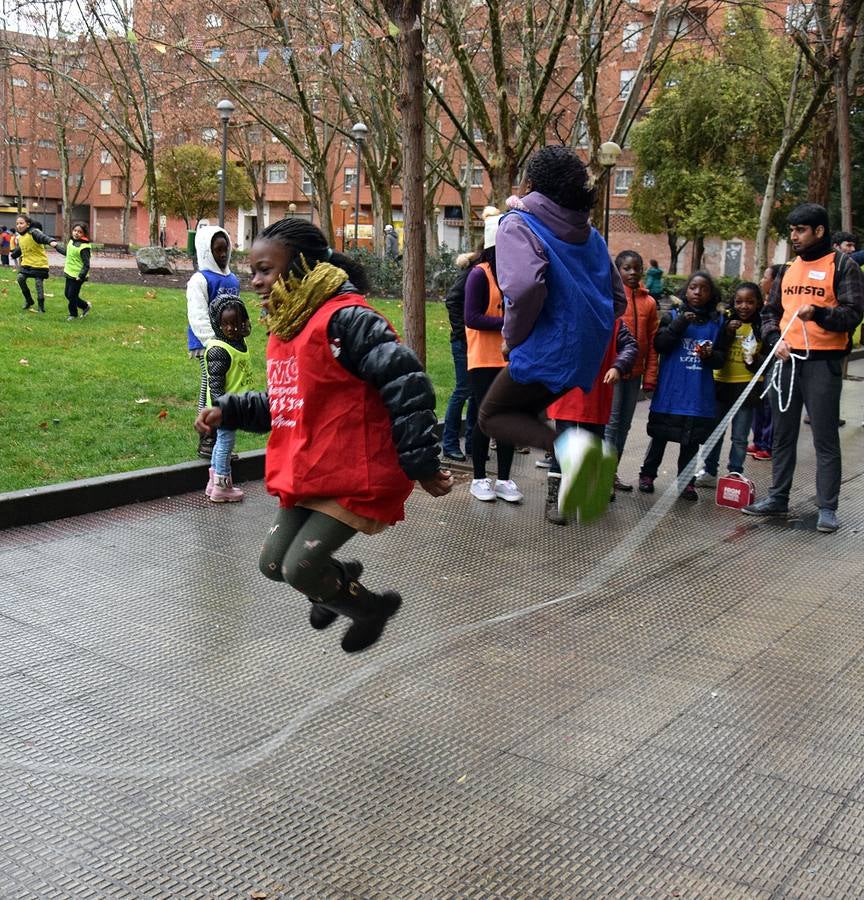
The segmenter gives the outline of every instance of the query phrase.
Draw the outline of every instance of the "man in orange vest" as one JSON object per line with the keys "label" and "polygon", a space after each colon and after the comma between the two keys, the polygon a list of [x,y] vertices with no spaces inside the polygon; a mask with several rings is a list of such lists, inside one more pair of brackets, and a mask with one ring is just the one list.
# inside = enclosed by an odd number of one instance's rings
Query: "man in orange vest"
{"label": "man in orange vest", "polygon": [[[827,210],[815,203],[802,203],[788,217],[791,242],[797,256],[775,281],[762,312],[762,337],[765,348],[776,347],[776,366],[781,366],[780,391],[771,394],[774,423],[772,485],[766,498],[741,509],[747,515],[786,517],[796,461],[796,449],[803,405],[810,417],[817,466],[816,489],[818,508],[817,531],[831,533],[839,528],[836,513],[841,480],[841,454],[839,434],[839,401],[842,384],[843,361],[851,346],[850,336],[864,316],[864,274],[846,255],[832,248]],[[781,412],[779,400],[789,398],[788,408]],[[784,340],[779,338],[792,321]]]}

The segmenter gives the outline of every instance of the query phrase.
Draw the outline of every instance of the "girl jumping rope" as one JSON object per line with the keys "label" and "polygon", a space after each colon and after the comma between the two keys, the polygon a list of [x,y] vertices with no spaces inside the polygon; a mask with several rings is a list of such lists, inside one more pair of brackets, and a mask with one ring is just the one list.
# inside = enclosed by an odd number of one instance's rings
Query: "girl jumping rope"
{"label": "girl jumping rope", "polygon": [[92,308],[92,304],[80,298],[80,292],[83,284],[87,279],[90,267],[91,249],[87,227],[85,223],[77,223],[73,226],[71,238],[65,247],[58,243],[56,247],[57,251],[66,257],[64,268],[65,280],[64,294],[67,301],[69,314],[66,321],[77,319],[80,308],[82,317],[87,316]]}
{"label": "girl jumping rope", "polygon": [[332,556],[358,531],[374,535],[404,517],[404,504],[416,480],[434,497],[451,491],[452,476],[439,468],[434,391],[415,354],[399,342],[390,324],[368,305],[362,293],[369,287],[363,267],[329,248],[322,232],[306,220],[287,218],[270,225],[258,236],[249,253],[253,288],[268,308],[267,393],[228,394],[199,414],[195,427],[203,434],[221,426],[270,433],[266,455],[265,478],[268,491],[279,499],[279,510],[262,549],[259,566],[267,578],[287,583],[311,599],[310,625],[325,629],[340,613],[352,621],[340,643],[344,652],[358,652],[374,644],[403,602],[397,591],[372,592],[357,580],[364,570],[360,561],[338,561]]}

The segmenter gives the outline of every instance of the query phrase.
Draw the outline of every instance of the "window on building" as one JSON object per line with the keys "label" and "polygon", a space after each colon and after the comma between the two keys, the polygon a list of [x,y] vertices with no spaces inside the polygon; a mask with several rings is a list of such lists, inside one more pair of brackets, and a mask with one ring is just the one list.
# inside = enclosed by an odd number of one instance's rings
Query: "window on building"
{"label": "window on building", "polygon": [[249,128],[247,131],[247,139],[249,144],[260,144],[262,140],[262,133],[260,128]]}
{"label": "window on building", "polygon": [[29,142],[27,138],[23,137],[12,136],[7,139],[7,144],[14,146],[26,146]]}
{"label": "window on building", "polygon": [[268,165],[267,170],[267,183],[276,184],[287,183],[288,179],[288,170],[286,165]]}
{"label": "window on building", "polygon": [[[471,170],[471,176],[470,187],[483,187],[483,180],[484,170],[482,166],[473,166]],[[464,184],[468,176],[468,169],[466,165],[462,165],[460,169],[460,182]]]}
{"label": "window on building", "polygon": [[202,129],[201,138],[204,143],[212,143],[216,141],[218,137],[218,129],[210,127],[208,128]]}
{"label": "window on building", "polygon": [[632,185],[634,170],[631,168],[616,168],[614,171],[614,177],[613,192],[615,196],[627,196]]}
{"label": "window on building", "polygon": [[19,176],[26,176],[28,173],[28,167],[12,166],[11,165],[10,169],[13,174]]}
{"label": "window on building", "polygon": [[344,170],[344,192],[350,192],[356,189],[357,177],[356,168],[352,167],[346,167]]}
{"label": "window on building", "polygon": [[28,112],[26,108],[20,107],[16,107],[14,111],[15,117],[20,118],[24,118],[28,116]]}
{"label": "window on building", "polygon": [[204,18],[205,27],[210,29],[222,27],[223,23],[222,17],[217,13],[208,13]]}
{"label": "window on building", "polygon": [[150,37],[155,38],[161,38],[165,36],[166,32],[166,27],[163,23],[151,21],[149,28]]}
{"label": "window on building", "polygon": [[81,143],[73,145],[73,153],[75,157],[80,159],[85,157],[87,154],[87,147]]}
{"label": "window on building", "polygon": [[638,50],[639,37],[641,33],[642,27],[639,23],[629,23],[624,25],[622,32],[622,50],[625,52],[634,52]]}
{"label": "window on building", "polygon": [[581,117],[575,124],[575,133],[576,145],[581,148],[586,148],[589,144],[589,136],[587,124]]}
{"label": "window on building", "polygon": [[60,174],[58,170],[48,169],[39,170],[44,174],[44,178],[54,178],[59,177]]}
{"label": "window on building", "polygon": [[655,175],[651,172],[646,172],[642,180],[643,186],[648,189],[650,189],[654,187],[656,183]]}
{"label": "window on building", "polygon": [[37,118],[43,121],[49,122],[53,121],[52,115],[49,111],[41,110],[37,112]]}
{"label": "window on building", "polygon": [[29,86],[29,82],[25,78],[19,77],[12,77],[12,85],[16,87],[20,87],[25,88]]}
{"label": "window on building", "polygon": [[575,99],[582,101],[584,99],[585,93],[584,77],[580,74],[575,78],[573,85],[573,91]]}
{"label": "window on building", "polygon": [[212,48],[209,52],[210,61],[214,63],[219,62],[223,58],[225,51],[221,48]]}
{"label": "window on building", "polygon": [[100,195],[110,195],[112,192],[112,181],[109,177],[109,179],[101,179],[99,183],[99,189]]}
{"label": "window on building", "polygon": [[69,186],[74,188],[83,186],[84,181],[84,174],[78,174],[70,173],[67,178],[67,182]]}
{"label": "window on building", "polygon": [[786,5],[786,31],[791,32],[801,30],[815,30],[816,25],[813,10],[813,3],[797,2]]}
{"label": "window on building", "polygon": [[483,133],[480,128],[474,126],[473,131],[473,139],[475,143],[484,143],[484,137]]}
{"label": "window on building", "polygon": [[40,139],[36,142],[38,147],[44,149],[56,149],[56,144],[53,140],[47,139]]}
{"label": "window on building", "polygon": [[626,100],[631,94],[635,77],[637,73],[637,70],[625,69],[620,71],[619,76],[619,99]]}
{"label": "window on building", "polygon": [[100,153],[100,162],[105,165],[112,163],[113,159],[110,151],[102,149]]}
{"label": "window on building", "polygon": [[301,176],[301,192],[307,196],[312,196],[314,193],[314,189],[312,181],[309,175],[306,171],[302,171]]}
{"label": "window on building", "polygon": [[51,86],[49,82],[43,81],[38,81],[37,86],[38,90],[49,91]]}
{"label": "window on building", "polygon": [[87,124],[87,118],[82,115],[78,115],[75,121],[76,127],[81,128],[85,127]]}

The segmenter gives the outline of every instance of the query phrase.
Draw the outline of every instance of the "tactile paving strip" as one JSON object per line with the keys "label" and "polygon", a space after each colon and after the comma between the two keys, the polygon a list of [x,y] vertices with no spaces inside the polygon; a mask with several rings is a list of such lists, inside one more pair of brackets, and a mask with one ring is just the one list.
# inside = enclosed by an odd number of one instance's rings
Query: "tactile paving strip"
{"label": "tactile paving strip", "polygon": [[[356,537],[351,548],[365,563],[370,587],[397,586],[407,601],[379,646],[355,658],[338,650],[339,624],[320,634],[308,629],[305,601],[257,574],[257,554],[275,509],[260,484],[250,484],[244,504],[217,506],[192,494],[0,533],[0,689],[0,896],[122,898],[353,897],[859,897],[864,876],[864,628],[860,610],[864,579],[864,431],[859,424],[864,382],[844,386],[842,529],[829,537],[813,531],[813,455],[808,428],[802,428],[792,525],[750,519],[714,505],[711,490],[701,490],[699,504],[676,503],[643,541],[627,550],[672,479],[673,447],[652,496],[620,494],[603,520],[588,529],[555,527],[542,520],[545,472],[517,455],[513,475],[527,496],[521,507],[473,502],[464,482],[444,501],[414,493],[407,523],[375,538]],[[633,481],[644,451],[646,404],[640,404],[620,474]],[[747,462],[761,497],[769,486],[770,464]]]}

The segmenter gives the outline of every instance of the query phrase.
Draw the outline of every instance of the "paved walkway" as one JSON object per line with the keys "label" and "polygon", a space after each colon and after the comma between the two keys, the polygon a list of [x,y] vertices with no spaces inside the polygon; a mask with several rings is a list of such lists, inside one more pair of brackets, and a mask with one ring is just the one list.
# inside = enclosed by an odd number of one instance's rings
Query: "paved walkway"
{"label": "paved walkway", "polygon": [[[842,530],[831,537],[814,532],[812,449],[804,427],[794,505],[801,517],[786,526],[753,520],[715,506],[708,495],[689,505],[662,494],[621,496],[597,526],[558,528],[542,521],[542,476],[531,457],[518,457],[515,476],[528,495],[523,507],[476,503],[463,486],[443,502],[415,492],[407,523],[380,537],[355,539],[371,586],[398,586],[407,601],[379,647],[353,658],[338,651],[339,626],[313,634],[302,600],[258,576],[254,560],[274,507],[259,483],[247,485],[247,502],[223,508],[193,494],[0,533],[2,718],[0,732],[0,896],[17,898],[466,897],[861,897],[864,880],[864,561],[861,532],[864,522],[864,384],[850,380],[844,389]],[[632,479],[643,445],[645,404],[641,404],[623,474]],[[762,497],[770,466],[751,464]]]}

